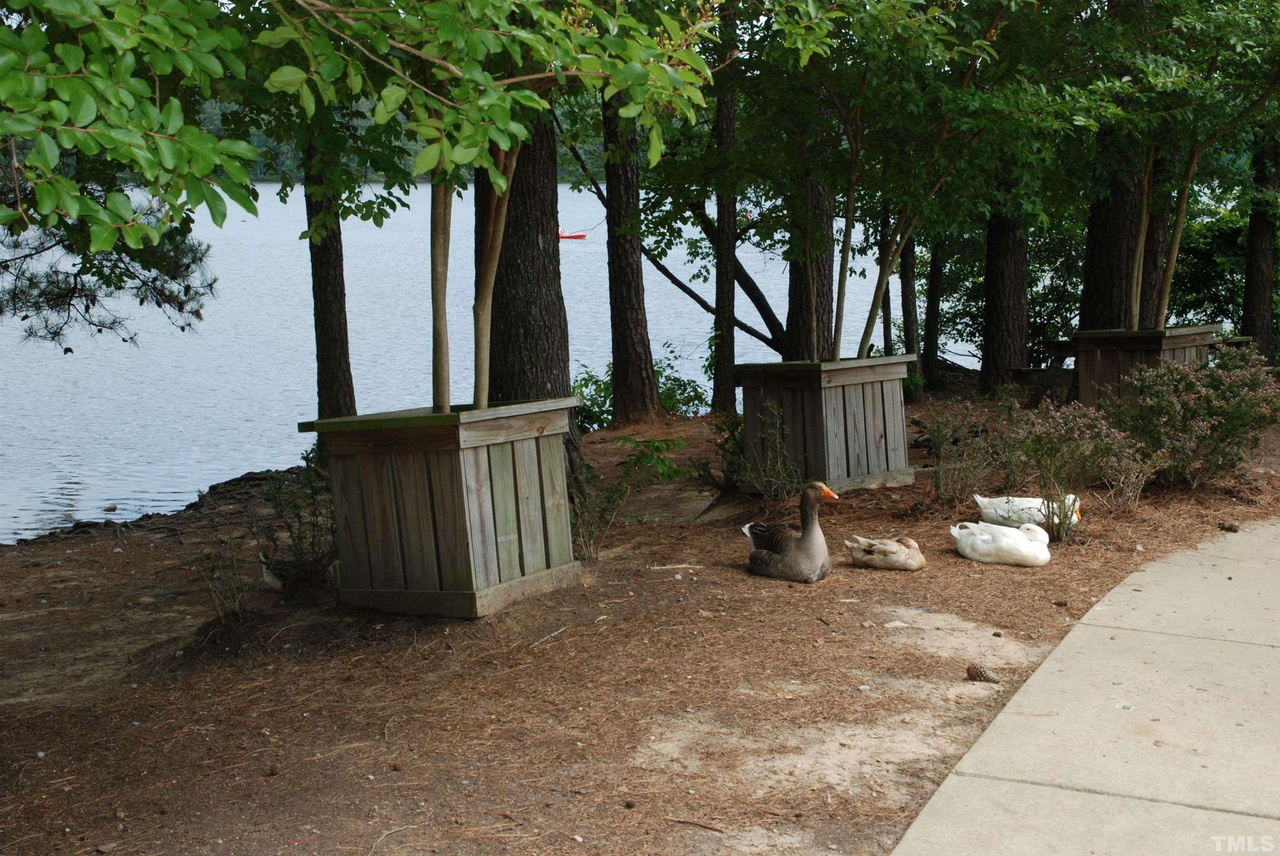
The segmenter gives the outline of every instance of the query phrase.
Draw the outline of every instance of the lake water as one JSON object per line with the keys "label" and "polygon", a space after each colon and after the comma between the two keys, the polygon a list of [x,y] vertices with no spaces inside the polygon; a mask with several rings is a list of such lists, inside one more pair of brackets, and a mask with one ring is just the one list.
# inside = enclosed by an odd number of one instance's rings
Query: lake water
{"label": "lake water", "polygon": [[[314,435],[297,433],[296,423],[316,416],[315,371],[308,254],[298,235],[306,224],[300,196],[281,204],[273,187],[263,186],[257,219],[233,208],[221,230],[202,219],[196,235],[212,246],[209,262],[219,287],[194,332],[179,333],[152,311],[132,312],[139,347],[122,344],[118,337],[77,335],[69,343],[75,353],[65,355],[53,345],[21,341],[21,324],[12,319],[0,325],[0,444],[0,543],[28,537],[84,519],[129,520],[146,513],[175,511],[197,498],[198,491],[246,472],[293,466]],[[429,405],[431,355],[427,249],[429,198],[424,190],[411,198],[418,205],[394,214],[382,227],[348,222],[344,231],[351,359],[359,411],[365,413]],[[561,186],[560,223],[569,232],[585,231],[588,239],[561,241],[563,289],[568,313],[571,361],[601,372],[610,358],[604,213],[596,198]],[[712,318],[646,264],[646,300],[654,352],[666,341],[674,347],[681,375],[700,378]],[[455,400],[471,398],[471,203],[464,199],[455,204],[449,315]],[[785,315],[786,265],[780,258],[747,251],[743,259],[780,315]],[[846,314],[845,350],[854,349],[865,320],[873,283],[853,279]],[[740,363],[777,359],[764,345],[738,331],[735,357]],[[764,329],[746,299],[737,298],[742,320]],[[668,259],[668,265],[688,278],[694,268],[683,259]],[[688,283],[710,300],[714,288],[706,282]]]}

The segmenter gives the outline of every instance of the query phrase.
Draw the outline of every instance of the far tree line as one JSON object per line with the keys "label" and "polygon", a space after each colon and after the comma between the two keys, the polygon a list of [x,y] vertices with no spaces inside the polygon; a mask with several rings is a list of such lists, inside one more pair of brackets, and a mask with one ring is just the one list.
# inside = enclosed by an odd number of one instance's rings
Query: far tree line
{"label": "far tree line", "polygon": [[[821,360],[899,351],[918,353],[924,382],[937,383],[946,339],[979,343],[983,390],[1009,383],[1015,371],[1051,359],[1042,344],[1081,329],[1160,329],[1176,323],[1225,321],[1274,357],[1280,66],[1279,2],[982,2],[961,4],[748,2],[635,4],[619,18],[586,3],[547,17],[516,2],[424,5],[423,19],[385,17],[374,3],[131,1],[109,5],[32,1],[13,5],[0,28],[0,130],[9,163],[0,176],[0,221],[5,227],[0,316],[22,317],[30,335],[59,342],[76,325],[130,335],[111,299],[127,296],[165,311],[179,326],[195,322],[212,286],[191,233],[190,207],[205,204],[218,222],[229,199],[253,210],[255,178],[306,196],[316,332],[318,416],[357,412],[346,338],[341,226],[353,217],[379,224],[420,183],[433,185],[433,230],[447,227],[448,200],[465,184],[477,208],[477,271],[492,276],[492,336],[486,351],[489,402],[569,395],[568,334],[559,276],[557,184],[573,166],[606,211],[615,422],[639,421],[660,409],[644,303],[645,287],[677,288],[709,319],[713,409],[734,410],[734,338],[753,336],[786,360]],[[745,244],[779,252],[788,263],[788,303],[772,307],[737,257]],[[703,262],[715,299],[704,299],[662,263],[678,245]],[[843,330],[844,304],[851,287],[872,289],[873,312],[858,329]],[[863,279],[850,260],[866,253],[876,261]],[[644,283],[646,257],[669,283]]]}

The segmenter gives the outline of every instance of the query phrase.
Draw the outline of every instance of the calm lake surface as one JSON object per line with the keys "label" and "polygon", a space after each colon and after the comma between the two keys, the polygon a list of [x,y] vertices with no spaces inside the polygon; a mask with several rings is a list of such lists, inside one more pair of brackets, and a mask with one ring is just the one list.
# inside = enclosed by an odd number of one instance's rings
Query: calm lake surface
{"label": "calm lake surface", "polygon": [[[314,436],[297,432],[297,423],[316,416],[315,370],[308,254],[298,235],[306,224],[300,196],[281,204],[273,186],[262,186],[257,219],[233,208],[221,230],[202,219],[196,235],[212,246],[209,263],[218,280],[218,293],[194,332],[179,333],[154,312],[134,307],[132,325],[140,346],[123,345],[117,337],[75,335],[70,355],[49,344],[22,341],[19,322],[0,323],[0,328],[0,502],[0,542],[12,542],[87,519],[129,520],[146,513],[179,510],[210,485],[250,471],[293,466]],[[428,283],[428,192],[420,192],[381,228],[353,221],[343,225],[351,355],[359,412],[364,413],[429,405],[431,353]],[[586,231],[588,239],[561,241],[561,263],[574,375],[582,364],[599,373],[610,359],[604,212],[594,196],[575,192],[561,186],[560,222],[568,232]],[[712,319],[650,266],[646,274],[646,300],[655,355],[665,341],[673,345],[681,375],[700,378]],[[455,203],[449,314],[454,400],[469,400],[472,382],[471,283],[471,203]],[[742,257],[780,315],[785,315],[786,265],[780,258],[748,252]],[[854,350],[865,319],[873,282],[852,279],[845,323],[845,351]],[[776,355],[739,331],[735,355],[739,362],[772,361]],[[689,280],[695,268],[683,259],[668,259],[668,264],[709,300],[713,286]],[[740,318],[763,329],[745,298],[738,297]]]}

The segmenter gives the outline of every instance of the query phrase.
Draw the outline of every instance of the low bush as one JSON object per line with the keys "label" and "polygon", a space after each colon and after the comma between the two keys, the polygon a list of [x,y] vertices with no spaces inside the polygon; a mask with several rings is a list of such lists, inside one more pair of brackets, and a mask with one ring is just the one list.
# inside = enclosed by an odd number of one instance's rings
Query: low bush
{"label": "low bush", "polygon": [[1191,366],[1165,362],[1155,367],[1137,367],[1127,377],[1123,391],[1104,406],[1112,425],[1132,435],[1146,460],[1158,462],[1157,479],[1169,484],[1196,487],[1208,480],[1236,473],[1247,451],[1257,447],[1262,429],[1280,421],[1280,389],[1260,355],[1248,348],[1228,348],[1216,353],[1207,365]]}
{"label": "low bush", "polygon": [[692,465],[694,482],[722,491],[738,490],[759,496],[767,503],[785,500],[798,495],[804,484],[799,468],[786,452],[787,436],[779,405],[771,400],[765,402],[761,417],[761,443],[756,451],[747,448],[742,418],[736,414],[719,415],[713,418],[712,429],[715,438],[716,460],[700,459]]}
{"label": "low bush", "polygon": [[[668,342],[662,345],[663,355],[654,357],[654,369],[660,404],[664,412],[674,415],[695,416],[706,412],[709,406],[709,399],[706,391],[698,381],[683,377],[677,371],[675,361],[677,356],[674,346]],[[580,372],[572,381],[572,392],[583,401],[576,414],[579,430],[585,434],[608,426],[612,420],[613,404],[613,363],[607,363],[602,375],[579,363]]]}
{"label": "low bush", "polygon": [[615,522],[622,505],[631,492],[653,483],[668,483],[685,475],[684,471],[670,459],[669,453],[683,448],[683,440],[638,440],[628,436],[618,437],[617,443],[631,453],[623,460],[618,478],[609,483],[595,468],[587,468],[582,489],[575,494],[572,512],[576,555],[582,560],[595,561],[598,557],[602,539]]}

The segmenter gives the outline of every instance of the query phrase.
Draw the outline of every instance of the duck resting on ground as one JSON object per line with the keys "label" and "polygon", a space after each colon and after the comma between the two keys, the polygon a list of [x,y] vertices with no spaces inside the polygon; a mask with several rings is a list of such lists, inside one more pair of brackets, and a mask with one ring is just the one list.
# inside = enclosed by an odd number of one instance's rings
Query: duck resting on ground
{"label": "duck resting on ground", "polygon": [[984,522],[963,522],[951,527],[951,533],[956,539],[956,549],[962,555],[975,561],[1031,567],[1041,566],[1049,562],[1049,534],[1036,524],[1026,523],[1015,529],[1010,527]]}
{"label": "duck resting on ground", "polygon": [[915,540],[902,535],[892,539],[866,539],[853,534],[852,541],[845,539],[844,544],[849,548],[852,564],[857,567],[887,570],[915,571],[925,567],[926,561]]}
{"label": "duck resting on ground", "polygon": [[[1011,527],[1017,527],[1025,523],[1043,525],[1048,520],[1055,520],[1058,512],[1057,503],[1051,503],[1042,498],[1006,496],[989,498],[974,494],[973,498],[980,510],[981,521]],[[1063,499],[1062,506],[1069,516],[1067,523],[1068,530],[1081,519],[1079,498],[1072,494],[1067,494]]]}
{"label": "duck resting on ground", "polygon": [[815,582],[826,577],[830,570],[828,547],[818,521],[819,507],[823,498],[834,500],[840,498],[822,482],[810,482],[800,494],[800,530],[784,524],[749,523],[742,528],[752,545],[748,569],[753,574],[797,582]]}

